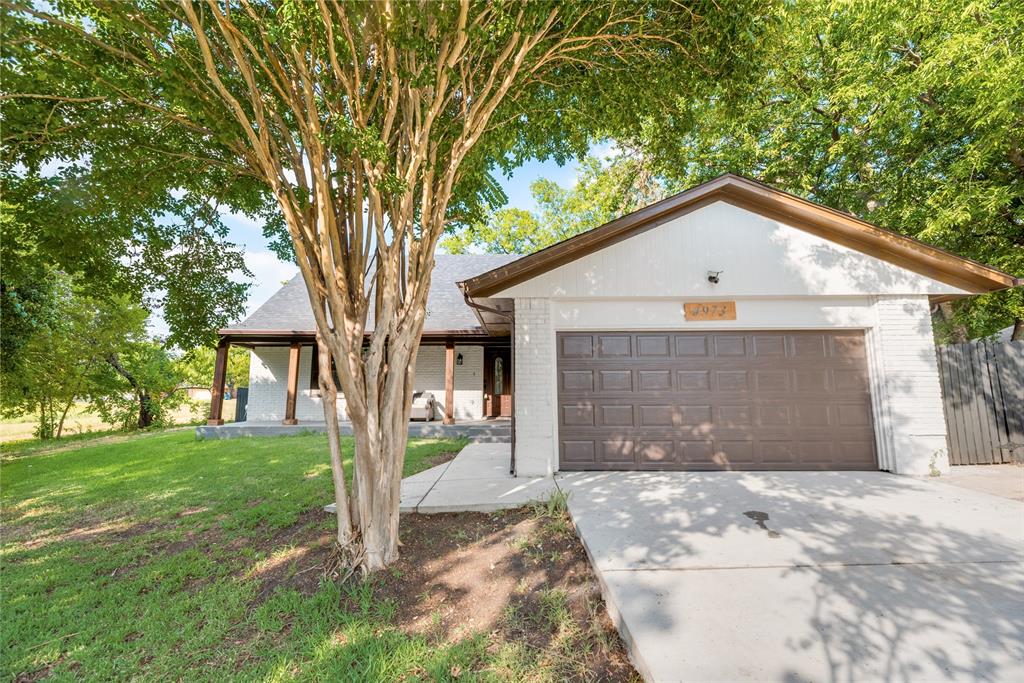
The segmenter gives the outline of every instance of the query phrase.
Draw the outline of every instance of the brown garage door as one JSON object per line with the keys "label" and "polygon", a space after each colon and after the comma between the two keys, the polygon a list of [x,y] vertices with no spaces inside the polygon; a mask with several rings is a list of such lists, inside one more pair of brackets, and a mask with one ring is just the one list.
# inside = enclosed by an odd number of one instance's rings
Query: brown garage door
{"label": "brown garage door", "polygon": [[559,333],[557,337],[560,468],[564,470],[868,470],[877,469],[864,339],[859,331],[797,331],[789,332],[615,332]]}

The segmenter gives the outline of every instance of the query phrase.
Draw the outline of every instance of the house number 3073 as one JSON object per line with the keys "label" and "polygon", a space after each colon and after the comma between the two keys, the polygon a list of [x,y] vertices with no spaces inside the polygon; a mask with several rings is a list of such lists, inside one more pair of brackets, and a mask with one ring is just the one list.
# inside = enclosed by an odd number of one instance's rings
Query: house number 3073
{"label": "house number 3073", "polygon": [[734,301],[716,301],[714,302],[688,302],[683,304],[685,319],[689,321],[728,320],[736,320],[736,306]]}

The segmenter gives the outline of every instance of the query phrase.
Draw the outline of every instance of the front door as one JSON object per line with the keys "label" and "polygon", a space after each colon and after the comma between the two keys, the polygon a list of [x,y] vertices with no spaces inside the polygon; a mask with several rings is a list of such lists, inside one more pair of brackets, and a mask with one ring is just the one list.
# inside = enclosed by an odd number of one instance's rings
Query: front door
{"label": "front door", "polygon": [[485,417],[511,417],[512,399],[511,353],[509,348],[486,348],[484,356],[484,394],[485,400],[484,413]]}

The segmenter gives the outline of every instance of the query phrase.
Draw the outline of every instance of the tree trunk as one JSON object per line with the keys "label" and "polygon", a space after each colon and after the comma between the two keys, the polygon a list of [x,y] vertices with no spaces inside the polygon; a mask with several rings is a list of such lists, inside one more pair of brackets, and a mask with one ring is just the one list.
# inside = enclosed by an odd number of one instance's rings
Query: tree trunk
{"label": "tree trunk", "polygon": [[406,331],[392,340],[379,358],[371,351],[364,362],[368,378],[365,403],[366,412],[350,411],[355,441],[353,501],[353,517],[361,538],[363,554],[363,569],[368,573],[384,568],[399,557],[399,508],[402,475],[408,438],[408,427],[419,334],[418,328],[414,333]]}
{"label": "tree trunk", "polygon": [[1024,319],[1020,318],[1016,318],[1014,322],[1013,330],[1011,336],[1011,341],[1020,341],[1024,340]]}
{"label": "tree trunk", "polygon": [[946,322],[952,343],[966,343],[968,339],[967,331],[965,326],[956,322],[955,313],[954,314],[952,303],[948,302],[939,304],[939,311],[944,321]]}
{"label": "tree trunk", "polygon": [[40,401],[39,408],[38,438],[42,440],[48,440],[53,438],[53,418],[49,407],[50,399],[45,399]]}
{"label": "tree trunk", "polygon": [[153,423],[155,419],[155,415],[151,408],[151,401],[147,391],[142,390],[138,392],[139,404],[139,413],[137,423],[138,429],[144,429],[150,427]]}
{"label": "tree trunk", "polygon": [[318,333],[317,338],[318,348],[319,384],[326,425],[333,482],[337,524],[336,542],[343,548],[349,546],[353,539],[353,529],[348,497],[344,477],[344,468],[337,411],[337,390],[333,377],[331,355],[321,337]]}
{"label": "tree trunk", "polygon": [[56,438],[59,439],[62,437],[63,429],[65,423],[66,417],[74,401],[72,400],[67,403],[64,408],[61,414],[57,427],[56,434]]}

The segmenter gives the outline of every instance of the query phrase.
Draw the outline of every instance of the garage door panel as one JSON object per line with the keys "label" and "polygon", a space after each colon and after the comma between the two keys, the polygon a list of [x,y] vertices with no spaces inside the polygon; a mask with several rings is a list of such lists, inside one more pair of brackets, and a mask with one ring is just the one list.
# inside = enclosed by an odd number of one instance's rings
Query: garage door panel
{"label": "garage door panel", "polygon": [[617,391],[632,392],[633,388],[632,371],[628,370],[597,370],[599,379],[598,385],[601,392],[613,392]]}
{"label": "garage door panel", "polygon": [[593,370],[563,370],[559,372],[560,378],[560,389],[571,392],[591,392],[594,388],[594,374]]}
{"label": "garage door panel", "polygon": [[635,424],[634,405],[601,405],[599,412],[601,426],[620,427],[632,428]]}
{"label": "garage door panel", "polygon": [[796,423],[801,427],[828,427],[833,424],[832,413],[829,405],[818,403],[801,403],[796,406]]}
{"label": "garage door panel", "polygon": [[675,406],[667,405],[641,405],[639,408],[639,422],[637,426],[644,427],[654,427],[673,426],[677,424]]}
{"label": "garage door panel", "polygon": [[758,370],[754,372],[754,386],[756,391],[765,392],[777,391],[782,392],[787,392],[791,391],[790,372],[783,370]]}
{"label": "garage door panel", "polygon": [[637,462],[642,465],[663,464],[668,465],[675,464],[676,460],[676,445],[674,440],[670,439],[664,440],[650,440],[640,441],[637,450]]}
{"label": "garage door panel", "polygon": [[561,441],[561,454],[563,466],[567,463],[571,465],[585,464],[590,465],[597,464],[596,454],[593,440]]}
{"label": "garage door panel", "polygon": [[637,356],[643,358],[666,358],[670,356],[671,343],[669,335],[665,334],[659,335],[639,335],[637,339]]}
{"label": "garage door panel", "polygon": [[785,335],[779,334],[756,334],[752,336],[754,357],[759,358],[775,359],[786,356],[787,352],[786,341]]}
{"label": "garage door panel", "polygon": [[676,385],[679,391],[688,392],[711,391],[711,374],[709,370],[680,370],[676,372]]}
{"label": "garage door panel", "polygon": [[686,358],[705,357],[709,356],[709,347],[707,335],[701,334],[693,334],[691,335],[678,335],[674,337],[674,345],[676,357]]}
{"label": "garage door panel", "polygon": [[658,369],[656,370],[638,370],[638,377],[639,391],[646,392],[671,391],[672,387],[671,374],[671,369]]}
{"label": "garage door panel", "polygon": [[593,335],[586,335],[565,335],[560,337],[560,356],[565,359],[584,358],[589,359],[593,357],[594,347]]}
{"label": "garage door panel", "polygon": [[562,405],[562,424],[570,427],[589,426],[595,426],[594,415],[594,406],[590,404],[579,404],[575,405]]}
{"label": "garage door panel", "polygon": [[746,440],[718,440],[717,444],[715,461],[727,469],[750,469],[756,464],[754,442]]}
{"label": "garage door panel", "polygon": [[598,354],[599,358],[628,358],[632,356],[633,345],[631,336],[627,335],[599,335],[597,344]]}
{"label": "garage door panel", "polygon": [[715,356],[718,358],[726,357],[733,358],[740,356],[746,356],[747,352],[746,341],[746,335],[721,334],[713,336]]}
{"label": "garage door panel", "polygon": [[760,440],[758,446],[761,458],[761,464],[766,466],[773,465],[793,465],[799,460],[794,443],[789,440],[776,441],[766,440]]}
{"label": "garage door panel", "polygon": [[749,391],[750,387],[748,379],[748,372],[745,370],[720,370],[715,372],[715,385],[718,392],[744,391],[743,392]]}
{"label": "garage door panel", "polygon": [[560,457],[562,469],[876,469],[876,462],[865,349],[861,332],[800,332],[602,333],[558,333],[558,398]]}

